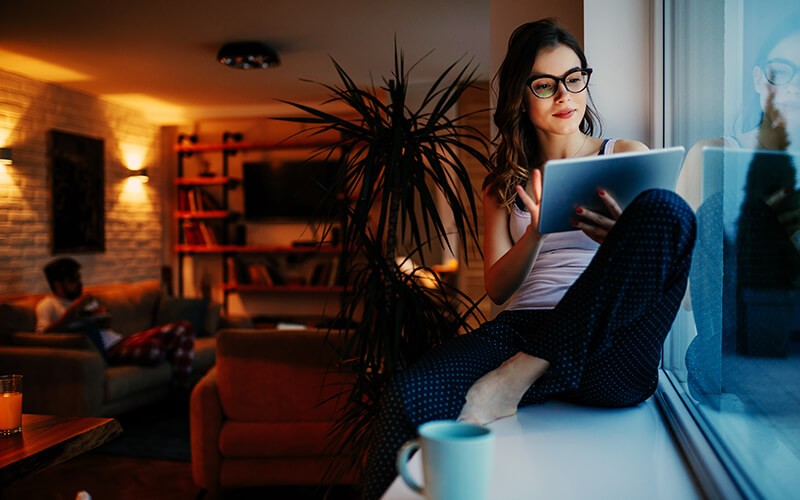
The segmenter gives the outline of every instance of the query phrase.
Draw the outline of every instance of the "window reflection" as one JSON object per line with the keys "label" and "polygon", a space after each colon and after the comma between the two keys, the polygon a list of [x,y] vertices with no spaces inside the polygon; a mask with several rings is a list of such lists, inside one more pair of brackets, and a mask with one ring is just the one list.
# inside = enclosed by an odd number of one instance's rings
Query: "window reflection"
{"label": "window reflection", "polygon": [[[687,297],[665,348],[664,367],[683,383],[686,401],[695,406],[734,470],[762,496],[780,498],[796,496],[800,482],[800,372],[800,195],[797,172],[800,156],[800,31],[800,5],[785,0],[697,2],[685,0],[665,3],[674,31],[665,35],[674,52],[665,69],[671,84],[672,123],[667,123],[675,144],[689,148],[678,189],[698,212],[698,236]],[[703,65],[709,54],[721,56]],[[711,73],[725,78],[708,78]]]}

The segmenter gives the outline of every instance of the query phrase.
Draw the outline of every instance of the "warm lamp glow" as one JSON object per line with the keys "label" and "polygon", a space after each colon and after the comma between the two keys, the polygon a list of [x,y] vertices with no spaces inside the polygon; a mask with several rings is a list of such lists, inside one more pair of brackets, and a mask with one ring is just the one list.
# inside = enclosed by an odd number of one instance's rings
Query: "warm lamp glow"
{"label": "warm lamp glow", "polygon": [[170,102],[154,98],[144,94],[129,93],[131,94],[108,94],[101,96],[106,100],[113,103],[120,104],[127,107],[141,110],[147,117],[150,122],[158,124],[167,124],[184,123],[188,121],[185,109]]}
{"label": "warm lamp glow", "polygon": [[121,144],[120,149],[123,159],[124,164],[130,171],[137,171],[143,169],[147,148],[144,146],[133,144]]}
{"label": "warm lamp glow", "polygon": [[144,183],[140,181],[138,176],[132,176],[125,180],[120,193],[119,200],[121,203],[132,206],[141,206],[149,203],[149,197]]}
{"label": "warm lamp glow", "polygon": [[5,68],[12,68],[15,73],[38,80],[49,82],[72,82],[89,80],[89,76],[80,72],[39,59],[27,56],[4,49],[0,49],[0,67]]}

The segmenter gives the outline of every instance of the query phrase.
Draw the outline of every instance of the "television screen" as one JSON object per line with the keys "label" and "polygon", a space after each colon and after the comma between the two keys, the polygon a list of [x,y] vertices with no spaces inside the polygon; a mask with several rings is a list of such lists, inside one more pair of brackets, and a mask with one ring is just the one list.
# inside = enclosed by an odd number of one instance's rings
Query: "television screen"
{"label": "television screen", "polygon": [[244,216],[249,220],[282,219],[328,219],[335,216],[336,195],[330,191],[336,189],[338,166],[337,162],[312,160],[280,163],[256,162],[244,162],[243,170]]}

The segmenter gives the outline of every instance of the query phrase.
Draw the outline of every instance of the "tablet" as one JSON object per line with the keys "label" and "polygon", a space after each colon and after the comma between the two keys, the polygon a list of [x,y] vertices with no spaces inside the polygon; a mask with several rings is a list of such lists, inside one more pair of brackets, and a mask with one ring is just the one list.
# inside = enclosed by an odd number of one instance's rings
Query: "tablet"
{"label": "tablet", "polygon": [[549,233],[576,230],[571,221],[576,217],[575,208],[579,206],[608,215],[608,211],[597,193],[601,187],[612,195],[623,209],[643,191],[654,188],[674,190],[685,154],[683,146],[672,148],[547,161],[543,167],[542,194],[539,225],[539,233]]}

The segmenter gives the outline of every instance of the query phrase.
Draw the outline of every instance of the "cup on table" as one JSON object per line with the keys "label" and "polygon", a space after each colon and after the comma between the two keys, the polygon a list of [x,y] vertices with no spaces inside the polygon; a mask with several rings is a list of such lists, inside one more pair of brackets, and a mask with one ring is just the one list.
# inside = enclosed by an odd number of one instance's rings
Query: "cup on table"
{"label": "cup on table", "polygon": [[0,437],[10,436],[21,432],[22,428],[22,375],[16,374],[9,375],[0,375]]}
{"label": "cup on table", "polygon": [[[427,422],[418,428],[418,438],[405,443],[398,452],[396,463],[398,471],[405,482],[412,490],[424,495],[427,500],[481,500],[487,497],[494,450],[494,436],[490,429],[480,425],[449,420]],[[417,483],[410,475],[407,468],[407,463],[412,453],[421,447],[424,482],[424,486]]]}

